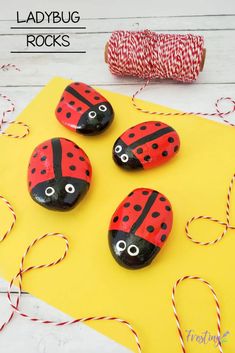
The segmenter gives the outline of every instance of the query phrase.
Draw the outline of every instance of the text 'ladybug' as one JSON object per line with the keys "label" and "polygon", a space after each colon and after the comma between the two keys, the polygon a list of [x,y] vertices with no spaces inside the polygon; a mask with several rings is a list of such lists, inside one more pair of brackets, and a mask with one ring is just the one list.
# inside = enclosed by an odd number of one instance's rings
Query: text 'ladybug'
{"label": "text 'ladybug'", "polygon": [[173,157],[178,152],[180,145],[180,140],[176,131],[171,127],[161,122],[151,121],[146,121],[148,122],[141,123],[126,130],[116,141],[113,147],[113,159],[118,165],[126,169],[141,169],[139,168],[148,169],[163,164]]}
{"label": "text 'ladybug'", "polygon": [[85,135],[94,135],[100,133],[110,125],[114,117],[113,109],[110,103],[99,93],[91,87],[83,83],[75,82],[66,87],[57,106],[55,114],[59,122],[69,129]]}
{"label": "text 'ladybug'", "polygon": [[86,193],[88,191],[91,179],[92,170],[90,162],[84,151],[73,142],[64,138],[53,138],[42,143],[35,148],[30,159],[28,171],[28,186],[31,197],[39,204],[49,209],[64,211],[73,208],[76,204]]}
{"label": "text 'ladybug'", "polygon": [[172,228],[173,216],[172,209],[170,203],[164,195],[154,190],[146,188],[138,188],[131,192],[122,202],[118,207],[112,217],[109,228],[109,244],[111,252],[115,260],[122,266],[131,269],[138,269],[149,265],[164,245]]}

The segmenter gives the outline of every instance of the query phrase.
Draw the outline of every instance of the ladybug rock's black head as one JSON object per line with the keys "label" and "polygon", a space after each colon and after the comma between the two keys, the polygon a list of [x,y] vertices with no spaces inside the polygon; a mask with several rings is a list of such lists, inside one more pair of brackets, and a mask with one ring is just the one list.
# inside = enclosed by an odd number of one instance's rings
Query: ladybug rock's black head
{"label": "ladybug rock's black head", "polygon": [[160,250],[160,248],[142,238],[139,237],[131,233],[129,234],[122,231],[118,231],[109,231],[109,244],[111,252],[115,260],[122,266],[129,269],[138,269],[149,265]]}
{"label": "ladybug rock's black head", "polygon": [[108,102],[104,102],[93,106],[82,115],[80,120],[79,120],[77,128],[77,132],[87,135],[93,135],[98,134],[100,133],[110,125],[113,120],[114,116],[114,114],[112,106]]}
{"label": "ladybug rock's black head", "polygon": [[113,149],[113,158],[116,164],[117,164],[126,169],[137,169],[142,168],[142,166],[138,159],[136,158],[132,152],[131,148],[124,143],[121,139],[122,138],[118,138],[114,144]]}
{"label": "ladybug rock's black head", "polygon": [[81,198],[85,195],[89,188],[89,184],[82,180],[68,177],[60,177],[62,178],[46,181],[41,183],[35,186],[31,191],[31,197],[38,203],[46,208],[54,210],[64,211],[73,208]]}

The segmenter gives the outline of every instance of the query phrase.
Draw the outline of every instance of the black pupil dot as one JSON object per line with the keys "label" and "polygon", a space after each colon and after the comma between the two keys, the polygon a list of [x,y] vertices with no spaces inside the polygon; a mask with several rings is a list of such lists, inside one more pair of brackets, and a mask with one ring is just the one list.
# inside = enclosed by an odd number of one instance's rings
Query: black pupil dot
{"label": "black pupil dot", "polygon": [[163,243],[166,239],[166,235],[165,234],[161,236],[161,240]]}
{"label": "black pupil dot", "polygon": [[85,90],[85,93],[90,93],[90,90]]}
{"label": "black pupil dot", "polygon": [[62,109],[60,106],[57,110],[58,114],[59,113],[63,110]]}
{"label": "black pupil dot", "polygon": [[169,137],[168,140],[169,143],[173,143],[174,142],[174,138],[173,137]]}
{"label": "black pupil dot", "polygon": [[74,101],[70,101],[69,103],[70,105],[74,105],[76,103]]}
{"label": "black pupil dot", "polygon": [[130,219],[129,218],[128,216],[124,216],[123,219],[124,222],[126,222]]}
{"label": "black pupil dot", "polygon": [[32,156],[35,158],[36,158],[38,154],[36,153]]}
{"label": "black pupil dot", "polygon": [[82,110],[81,106],[80,108],[79,106],[77,109],[78,112]]}
{"label": "black pupil dot", "polygon": [[125,244],[122,242],[120,242],[119,245],[120,248],[123,249],[125,248]]}
{"label": "black pupil dot", "polygon": [[165,201],[167,200],[163,197],[160,197],[160,201]]}
{"label": "black pupil dot", "polygon": [[162,154],[162,156],[166,157],[168,154],[168,152],[167,151],[163,151]]}
{"label": "black pupil dot", "polygon": [[131,138],[135,136],[135,135],[136,134],[132,133],[130,134],[129,135],[130,139]]}
{"label": "black pupil dot", "polygon": [[46,174],[46,170],[41,170],[41,174]]}
{"label": "black pupil dot", "polygon": [[142,194],[144,195],[148,195],[150,193],[147,191],[143,191]]}
{"label": "black pupil dot", "polygon": [[167,211],[171,211],[171,207],[170,206],[166,206],[165,208]]}
{"label": "black pupil dot", "polygon": [[158,144],[154,143],[153,145],[152,143],[152,148],[155,149],[159,148],[158,147]]}
{"label": "black pupil dot", "polygon": [[134,208],[136,211],[139,211],[143,208],[139,205],[135,205]]}
{"label": "black pupil dot", "polygon": [[73,156],[74,155],[70,152],[68,152],[67,155],[69,158],[72,158]]}
{"label": "black pupil dot", "polygon": [[118,220],[118,216],[115,216],[113,220],[113,222],[117,222]]}
{"label": "black pupil dot", "polygon": [[74,165],[72,165],[68,168],[70,168],[70,170],[74,171],[76,168]]}
{"label": "black pupil dot", "polygon": [[46,145],[42,147],[44,148],[42,149],[47,149],[49,147]]}
{"label": "black pupil dot", "polygon": [[134,254],[136,252],[136,248],[137,247],[133,246],[129,248],[131,249],[129,251]]}
{"label": "black pupil dot", "polygon": [[99,100],[101,98],[97,96],[94,97],[95,100]]}
{"label": "black pupil dot", "polygon": [[85,158],[81,156],[79,157],[80,161],[85,161]]}
{"label": "black pupil dot", "polygon": [[34,174],[36,170],[34,167],[31,171],[32,174]]}
{"label": "black pupil dot", "polygon": [[67,118],[70,118],[71,117],[71,113],[69,111],[66,115]]}
{"label": "black pupil dot", "polygon": [[90,174],[89,170],[86,170],[86,175],[89,176]]}
{"label": "black pupil dot", "polygon": [[161,123],[157,122],[159,123],[154,124],[157,126],[161,126]]}
{"label": "black pupil dot", "polygon": [[153,218],[155,218],[159,216],[161,214],[158,212],[153,212],[152,215]]}
{"label": "black pupil dot", "polygon": [[146,130],[146,126],[141,126],[140,129],[142,130]]}
{"label": "black pupil dot", "polygon": [[41,161],[45,161],[46,160],[46,156],[42,156],[41,159]]}
{"label": "black pupil dot", "polygon": [[143,149],[142,148],[138,148],[137,151],[138,155],[139,154],[143,153]]}

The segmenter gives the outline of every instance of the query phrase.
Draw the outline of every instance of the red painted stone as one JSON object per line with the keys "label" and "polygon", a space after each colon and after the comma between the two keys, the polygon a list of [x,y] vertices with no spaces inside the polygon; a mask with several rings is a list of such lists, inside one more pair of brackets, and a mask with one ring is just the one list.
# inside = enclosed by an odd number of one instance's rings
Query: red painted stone
{"label": "red painted stone", "polygon": [[28,186],[31,197],[39,204],[47,208],[59,210],[66,210],[74,207],[79,200],[83,197],[88,190],[90,184],[92,171],[90,162],[84,151],[73,142],[64,138],[53,138],[42,143],[35,148],[30,159],[28,171]]}
{"label": "red painted stone", "polygon": [[180,145],[180,140],[176,131],[171,127],[161,122],[151,121],[146,121],[148,122],[141,123],[125,131],[116,141],[113,147],[113,159],[117,164],[126,169],[147,169],[161,165],[169,160],[178,152]]}
{"label": "red painted stone", "polygon": [[112,123],[114,115],[112,106],[111,105],[104,96],[103,96],[93,88],[85,84],[86,83],[75,82],[66,87],[58,104],[55,113],[57,118],[60,123],[69,129],[85,135],[93,135],[101,133],[105,129]]}
{"label": "red painted stone", "polygon": [[123,266],[129,268],[140,268],[146,266],[151,263],[154,258],[163,246],[171,231],[173,219],[173,214],[170,202],[164,195],[154,190],[145,188],[138,188],[129,194],[121,203],[116,210],[112,217],[109,228],[109,243],[112,254],[117,262]]}

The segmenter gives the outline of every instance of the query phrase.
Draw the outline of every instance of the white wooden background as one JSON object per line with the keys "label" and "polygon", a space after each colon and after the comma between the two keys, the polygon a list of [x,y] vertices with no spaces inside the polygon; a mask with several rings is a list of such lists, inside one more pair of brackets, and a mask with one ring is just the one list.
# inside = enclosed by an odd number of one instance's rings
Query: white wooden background
{"label": "white wooden background", "polygon": [[[192,85],[183,85],[172,82],[156,82],[150,85],[142,94],[142,98],[187,111],[192,110],[213,111],[213,102],[220,96],[235,96],[235,0],[221,0],[195,1],[187,0],[169,1],[146,0],[142,2],[138,0],[121,0],[117,2],[106,0],[60,0],[54,1],[41,0],[39,4],[30,0],[21,0],[18,4],[13,0],[7,2],[0,0],[0,65],[6,63],[14,63],[20,67],[20,73],[14,71],[0,72],[0,92],[7,94],[16,102],[17,109],[15,116],[23,109],[51,77],[60,75],[75,80],[79,80],[111,90],[131,95],[142,82],[135,79],[113,77],[109,72],[103,57],[104,46],[112,31],[119,29],[128,29],[135,30],[148,28],[157,31],[201,34],[205,36],[207,52],[205,67],[197,82]],[[16,318],[0,336],[0,349],[5,353],[21,352],[28,353],[68,353],[78,352],[83,353],[127,353],[128,350],[84,325],[62,329],[33,324],[22,318]],[[16,26],[16,10],[25,15],[31,10],[79,10],[82,18],[80,25],[87,26],[86,31],[66,30],[70,35],[72,45],[70,50],[86,50],[88,54],[10,54],[10,50],[25,50],[25,30],[10,30],[10,26]],[[22,303],[25,310],[37,316],[59,320],[64,320],[67,316],[28,294],[24,293]],[[0,317],[2,321],[7,315],[6,295],[7,283],[0,279]],[[0,111],[8,106],[0,102]]]}

